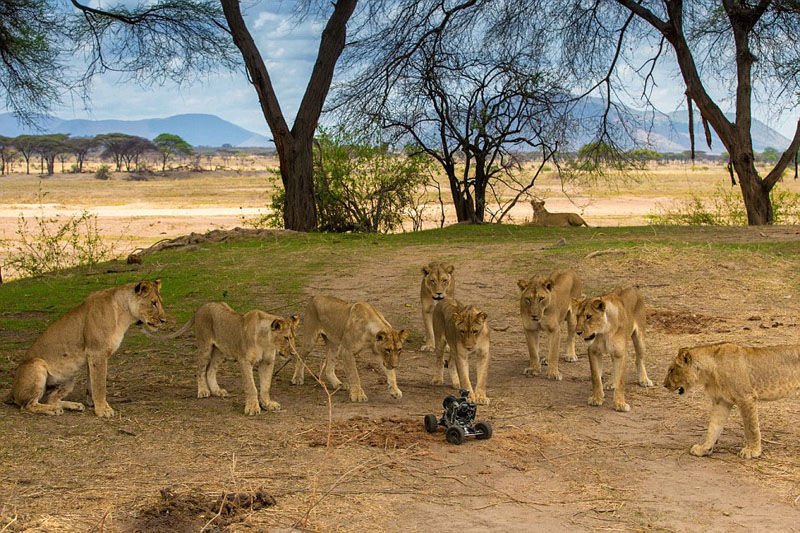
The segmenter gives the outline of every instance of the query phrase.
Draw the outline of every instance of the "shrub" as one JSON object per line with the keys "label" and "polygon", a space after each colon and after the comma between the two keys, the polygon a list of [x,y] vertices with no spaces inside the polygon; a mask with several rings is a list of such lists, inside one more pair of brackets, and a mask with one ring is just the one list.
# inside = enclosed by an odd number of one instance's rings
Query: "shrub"
{"label": "shrub", "polygon": [[[353,133],[340,129],[333,133],[322,131],[315,141],[314,166],[314,184],[319,230],[333,232],[388,232],[397,229],[402,223],[406,209],[415,201],[414,192],[425,183],[431,163],[427,156],[413,153],[408,147],[400,152],[394,152],[389,144],[373,139],[365,140]],[[272,212],[268,217],[270,225],[281,227],[285,193],[281,187],[272,198]]]}
{"label": "shrub", "polygon": [[103,164],[95,172],[95,178],[101,180],[107,180],[111,178],[110,170],[110,166]]}

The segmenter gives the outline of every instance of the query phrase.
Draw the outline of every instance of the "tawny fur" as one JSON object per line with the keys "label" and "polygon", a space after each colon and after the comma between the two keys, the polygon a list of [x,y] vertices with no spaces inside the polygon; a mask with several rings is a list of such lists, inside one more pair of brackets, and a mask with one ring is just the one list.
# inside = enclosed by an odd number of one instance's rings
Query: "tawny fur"
{"label": "tawny fur", "polygon": [[8,401],[21,407],[22,411],[52,415],[61,415],[64,409],[84,411],[84,404],[62,400],[72,391],[78,376],[88,364],[90,389],[96,416],[112,417],[114,412],[106,400],[106,376],[108,359],[119,347],[129,327],[139,320],[155,327],[166,321],[160,294],[161,282],[141,281],[91,293],[81,304],[68,312],[48,327],[30,347],[16,371]]}
{"label": "tawny fur", "polygon": [[[483,404],[490,403],[486,392],[490,354],[489,328],[487,321],[487,314],[472,306],[463,306],[453,298],[445,298],[436,305],[433,312],[433,322],[436,362],[432,384],[443,384],[444,350],[446,344],[450,346],[451,352],[448,365],[452,384],[454,388],[469,390],[471,400]],[[469,356],[477,357],[477,387],[473,390],[469,374]]]}
{"label": "tawny fur", "polygon": [[[403,392],[397,387],[396,372],[403,346],[409,331],[402,329],[398,330],[393,328],[378,310],[366,302],[349,303],[337,298],[328,296],[317,296],[312,298],[307,307],[299,335],[301,344],[300,355],[297,359],[292,383],[298,385],[304,383],[304,362],[314,347],[318,338],[322,336],[328,346],[327,356],[320,370],[330,388],[349,389],[350,400],[354,402],[367,402],[367,397],[362,388],[354,356],[363,351],[369,351],[379,360],[384,370],[390,393],[393,398],[400,399]],[[335,374],[335,368],[338,361],[344,362],[348,383],[342,383]]]}
{"label": "tawny fur", "polygon": [[755,458],[761,455],[761,439],[757,407],[758,400],[769,401],[783,398],[800,387],[800,345],[757,347],[745,347],[730,343],[719,343],[687,348],[682,348],[669,368],[663,384],[666,388],[683,392],[694,386],[702,386],[711,400],[712,406],[706,440],[691,447],[690,454],[697,456],[710,456],[733,406],[738,406],[744,428],[744,446],[738,454],[744,458]]}
{"label": "tawny fur", "polygon": [[434,340],[432,314],[436,303],[446,297],[454,298],[455,284],[454,273],[454,265],[442,262],[434,261],[422,267],[421,271],[423,275],[421,284],[420,295],[423,322],[425,330],[425,343],[422,347],[421,351],[430,351],[434,349]]}
{"label": "tawny fur", "polygon": [[528,280],[518,280],[520,291],[520,315],[530,357],[529,365],[523,373],[530,376],[538,374],[541,370],[541,363],[539,355],[539,343],[540,333],[545,333],[548,347],[548,379],[562,380],[558,367],[558,355],[560,339],[560,323],[566,321],[568,330],[567,339],[567,350],[565,360],[572,363],[578,360],[575,350],[575,316],[571,309],[571,300],[580,296],[583,283],[573,270],[556,270],[547,275],[537,275]]}
{"label": "tawny fur", "polygon": [[533,208],[533,217],[529,225],[535,226],[558,227],[581,226],[588,226],[581,216],[575,213],[552,213],[546,210],[544,201],[540,200],[532,200],[531,204]]}
{"label": "tawny fur", "polygon": [[[229,393],[218,385],[217,378],[218,367],[225,356],[237,360],[241,370],[245,399],[244,414],[255,415],[263,410],[276,411],[280,409],[280,404],[270,398],[270,392],[276,355],[294,356],[295,352],[295,328],[299,323],[299,316],[284,317],[273,315],[260,310],[252,310],[240,315],[224,302],[210,302],[201,305],[190,320],[178,332],[165,336],[149,336],[162,340],[175,337],[187,332],[193,325],[198,349],[196,364],[197,398],[206,398],[210,396],[227,397]],[[253,372],[258,367],[259,389],[256,388]]]}
{"label": "tawny fur", "polygon": [[649,387],[653,385],[648,377],[644,363],[645,353],[644,343],[646,320],[644,301],[636,288],[618,288],[612,292],[599,297],[573,301],[573,308],[577,318],[576,333],[588,343],[588,356],[590,363],[593,392],[588,401],[589,405],[596,406],[602,405],[604,398],[604,388],[602,382],[602,357],[607,353],[611,355],[613,367],[611,382],[605,388],[614,389],[613,405],[615,410],[626,412],[630,410],[629,404],[625,402],[624,389],[624,378],[627,355],[627,340],[632,338],[635,350],[639,386]]}

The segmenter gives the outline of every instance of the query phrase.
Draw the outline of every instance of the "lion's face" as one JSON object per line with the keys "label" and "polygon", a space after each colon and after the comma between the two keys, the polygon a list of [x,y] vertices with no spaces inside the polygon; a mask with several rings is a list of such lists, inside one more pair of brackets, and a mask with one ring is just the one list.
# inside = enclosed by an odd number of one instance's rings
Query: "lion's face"
{"label": "lion's face", "polygon": [[593,341],[597,335],[605,332],[608,326],[608,322],[606,314],[606,303],[600,298],[583,299],[575,304],[574,309],[577,317],[576,334],[588,342]]}
{"label": "lion's face", "polygon": [[697,382],[698,378],[697,370],[693,365],[692,349],[688,348],[681,348],[678,353],[675,359],[669,367],[664,380],[664,387],[671,391],[677,390],[679,394],[683,394],[692,386]]}
{"label": "lion's face", "polygon": [[539,212],[544,211],[545,202],[541,200],[537,200],[535,199],[531,201],[531,204],[534,212]]}
{"label": "lion's face", "polygon": [[295,329],[299,324],[300,320],[298,315],[293,315],[287,318],[280,317],[273,320],[270,325],[271,336],[271,340],[278,352],[285,356],[289,356],[296,353],[295,340]]}
{"label": "lion's face", "polygon": [[137,320],[141,321],[152,327],[157,327],[166,322],[166,315],[162,305],[162,299],[160,294],[161,280],[156,280],[155,282],[141,281],[134,286],[134,303],[131,307],[131,310]]}
{"label": "lion's face", "polygon": [[523,280],[518,280],[518,285],[521,291],[520,300],[521,311],[523,315],[528,317],[535,322],[540,321],[544,314],[545,310],[551,303],[553,296],[553,281],[544,276],[536,276],[529,281]]}
{"label": "lion's face", "polygon": [[403,345],[408,335],[408,331],[404,329],[398,330],[392,329],[387,331],[383,330],[376,333],[373,346],[374,353],[382,358],[384,367],[388,370],[396,369],[399,365],[399,360]]}
{"label": "lion's face", "polygon": [[444,298],[448,289],[452,285],[454,266],[450,264],[437,262],[432,262],[422,268],[422,272],[424,277],[424,282],[431,294],[434,300],[438,301]]}
{"label": "lion's face", "polygon": [[456,329],[458,342],[468,350],[474,348],[484,327],[487,316],[485,312],[479,310],[471,306],[454,313],[453,318]]}

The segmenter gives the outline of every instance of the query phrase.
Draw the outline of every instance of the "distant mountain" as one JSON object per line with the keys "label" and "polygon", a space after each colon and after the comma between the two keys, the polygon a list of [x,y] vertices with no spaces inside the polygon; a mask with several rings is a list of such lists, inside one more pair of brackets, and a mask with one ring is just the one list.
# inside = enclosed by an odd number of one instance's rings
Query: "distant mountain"
{"label": "distant mountain", "polygon": [[273,143],[266,137],[238,126],[215,115],[207,114],[181,114],[168,117],[136,120],[94,120],[80,119],[66,120],[50,116],[41,117],[38,121],[39,129],[21,126],[11,113],[0,114],[0,135],[15,136],[26,134],[65,133],[74,137],[93,136],[104,133],[123,133],[152,139],[162,133],[176,134],[194,146],[210,146],[217,147],[227,144],[237,147],[274,147]]}
{"label": "distant mountain", "polygon": [[[686,109],[665,114],[621,106],[617,109],[611,108],[608,119],[610,128],[616,141],[627,147],[632,147],[631,138],[635,139],[637,145],[650,148],[660,152],[679,152],[690,149],[688,112]],[[574,107],[572,116],[580,126],[571,140],[574,147],[579,147],[595,139],[605,107],[602,101],[596,98],[588,98]],[[753,150],[761,151],[768,146],[783,151],[791,141],[759,120],[754,119],[752,123]],[[726,151],[719,138],[711,127],[712,144],[709,150],[699,112],[696,108],[694,114],[695,150],[716,154]],[[734,114],[725,114],[732,121]]]}

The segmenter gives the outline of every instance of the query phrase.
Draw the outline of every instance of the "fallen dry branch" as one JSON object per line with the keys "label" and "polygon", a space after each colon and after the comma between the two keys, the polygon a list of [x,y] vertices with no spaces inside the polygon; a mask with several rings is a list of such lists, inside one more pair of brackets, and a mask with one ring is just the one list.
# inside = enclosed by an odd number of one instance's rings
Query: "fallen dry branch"
{"label": "fallen dry branch", "polygon": [[624,255],[627,253],[623,250],[619,249],[607,249],[603,250],[598,250],[590,253],[585,256],[586,259],[590,259],[596,257],[606,255]]}

